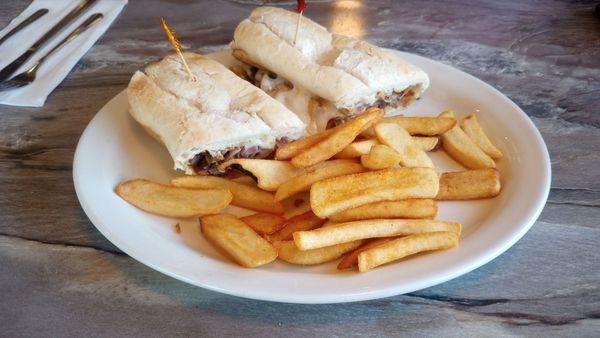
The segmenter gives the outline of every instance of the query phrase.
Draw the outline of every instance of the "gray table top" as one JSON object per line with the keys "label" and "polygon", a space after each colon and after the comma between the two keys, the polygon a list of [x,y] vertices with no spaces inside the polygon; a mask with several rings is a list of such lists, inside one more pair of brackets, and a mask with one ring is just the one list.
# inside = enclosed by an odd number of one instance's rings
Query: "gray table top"
{"label": "gray table top", "polygon": [[[342,33],[359,34],[379,45],[415,53],[450,64],[490,83],[511,98],[530,116],[546,140],[552,162],[552,189],[545,209],[529,233],[517,244],[494,261],[455,280],[410,294],[359,303],[314,306],[271,303],[232,297],[197,288],[167,277],[129,258],[109,242],[92,225],[78,204],[73,188],[71,167],[74,150],[82,131],[97,111],[126,85],[133,71],[171,50],[157,21],[163,15],[175,26],[186,48],[206,52],[220,48],[228,42],[235,26],[259,1],[184,1],[132,0],[114,25],[85,56],[63,83],[54,91],[43,108],[0,107],[0,327],[6,336],[71,335],[115,336],[234,335],[337,336],[356,335],[537,335],[548,334],[594,336],[600,335],[600,91],[600,21],[593,16],[594,1],[407,1],[364,1],[363,6],[352,6],[356,2],[310,1],[306,14],[315,20]],[[5,0],[0,7],[0,27],[27,7],[26,1]],[[293,1],[284,4],[291,9]]]}

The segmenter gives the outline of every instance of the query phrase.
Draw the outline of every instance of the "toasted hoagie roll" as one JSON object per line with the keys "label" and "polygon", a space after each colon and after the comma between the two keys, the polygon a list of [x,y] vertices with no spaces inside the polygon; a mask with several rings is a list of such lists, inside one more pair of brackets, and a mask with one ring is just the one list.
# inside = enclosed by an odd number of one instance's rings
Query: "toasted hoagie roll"
{"label": "toasted hoagie roll", "polygon": [[406,106],[425,91],[429,84],[429,78],[424,71],[404,60],[397,54],[352,37],[329,33],[325,28],[305,17],[301,21],[297,40],[294,45],[297,14],[279,8],[259,7],[254,10],[251,15],[237,26],[231,46],[233,56],[250,67],[245,73],[237,72],[285,104],[307,124],[309,131],[315,132],[340,123],[372,106],[392,109]]}
{"label": "toasted hoagie roll", "polygon": [[174,54],[146,67],[144,71],[137,71],[133,76],[127,89],[131,115],[153,136],[165,145],[173,159],[175,169],[183,170],[187,174],[202,173],[216,173],[218,164],[233,158],[266,158],[275,148],[278,142],[299,138],[305,131],[305,125],[296,115],[279,102],[248,82],[241,79],[224,66],[215,61],[193,53],[185,53],[184,56],[195,78],[190,77],[179,58]]}

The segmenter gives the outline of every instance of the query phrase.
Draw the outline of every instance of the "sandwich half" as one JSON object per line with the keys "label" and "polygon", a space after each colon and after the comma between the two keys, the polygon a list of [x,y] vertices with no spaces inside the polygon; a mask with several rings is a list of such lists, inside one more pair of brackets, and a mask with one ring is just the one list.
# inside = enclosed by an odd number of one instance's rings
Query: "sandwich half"
{"label": "sandwich half", "polygon": [[340,123],[372,106],[378,106],[387,110],[406,106],[421,95],[429,86],[429,78],[424,71],[401,58],[396,54],[355,38],[331,33],[322,26],[307,18],[302,18],[298,38],[294,45],[297,14],[283,9],[270,7],[259,7],[237,26],[231,46],[233,56],[250,66],[236,72],[257,85],[272,96],[283,102],[307,124],[309,132],[319,131]]}
{"label": "sandwich half", "polygon": [[175,55],[168,56],[158,62],[152,64],[134,74],[127,89],[131,115],[154,137],[165,145],[173,159],[175,169],[183,170],[187,174],[218,174],[217,165],[224,161],[234,158],[264,158],[269,156],[279,143],[297,139],[305,133],[305,125],[297,116],[282,104],[251,84],[241,79],[224,66],[215,61],[193,53],[183,53],[195,78],[190,77],[180,59]]}

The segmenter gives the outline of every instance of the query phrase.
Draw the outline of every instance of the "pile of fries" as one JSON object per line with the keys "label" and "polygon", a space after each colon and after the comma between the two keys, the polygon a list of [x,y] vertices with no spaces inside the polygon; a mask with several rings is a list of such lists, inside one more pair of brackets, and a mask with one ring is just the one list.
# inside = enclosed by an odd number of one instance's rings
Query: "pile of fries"
{"label": "pile of fries", "polygon": [[[238,169],[255,180],[256,184],[243,183],[238,180],[212,176],[189,176],[173,178],[168,186],[140,179],[125,182],[117,186],[116,191],[122,198],[141,209],[157,214],[182,218],[201,215],[198,234],[202,234],[241,266],[252,268],[280,259],[293,264],[310,265],[325,263],[342,257],[337,269],[357,268],[360,272],[422,252],[453,248],[458,245],[462,226],[454,221],[435,220],[439,200],[468,200],[494,197],[500,193],[500,180],[495,161],[503,156],[483,131],[474,115],[467,117],[459,124],[453,113],[447,110],[436,117],[385,116],[380,108],[370,108],[364,113],[335,128],[283,145],[276,150],[275,159],[234,159],[221,164],[220,169]],[[427,153],[440,148],[468,170],[438,173]],[[299,195],[309,192],[310,211],[285,219],[287,201],[297,200]],[[242,218],[217,212],[230,204],[258,212]]]}

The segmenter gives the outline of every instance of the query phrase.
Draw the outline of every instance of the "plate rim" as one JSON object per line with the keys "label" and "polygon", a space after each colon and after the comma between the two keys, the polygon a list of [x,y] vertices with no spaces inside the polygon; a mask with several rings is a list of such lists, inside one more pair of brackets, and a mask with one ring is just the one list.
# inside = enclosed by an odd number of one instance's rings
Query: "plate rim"
{"label": "plate rim", "polygon": [[527,128],[535,138],[537,146],[543,159],[543,185],[537,195],[536,199],[527,210],[526,219],[521,222],[521,226],[506,239],[495,242],[494,246],[479,255],[474,255],[452,268],[450,272],[442,275],[435,275],[423,281],[407,286],[402,284],[395,286],[347,295],[334,294],[325,296],[321,295],[310,297],[303,296],[297,297],[292,294],[283,295],[278,293],[270,294],[244,291],[243,287],[236,289],[221,288],[215,285],[207,284],[186,277],[155,264],[145,257],[141,257],[136,250],[112,234],[104,223],[90,208],[87,198],[80,191],[81,181],[78,160],[81,156],[81,145],[86,136],[91,131],[90,126],[98,117],[99,112],[126,93],[126,88],[114,96],[101,108],[87,124],[78,141],[73,159],[73,179],[75,191],[79,202],[86,215],[97,230],[114,245],[129,256],[141,263],[159,272],[189,284],[213,291],[239,297],[258,300],[284,303],[319,304],[344,303],[382,298],[413,292],[446,282],[472,271],[488,263],[509,249],[527,233],[539,217],[546,203],[551,187],[551,163],[547,147],[541,134],[529,116],[513,101],[493,86],[470,74],[443,62],[415,54],[394,50],[390,50],[397,53],[407,55],[430,62],[438,63],[455,71],[475,82],[479,85],[499,96],[515,110],[527,124]]}

